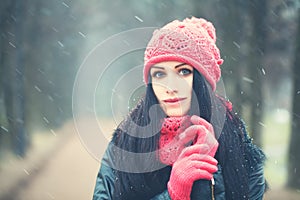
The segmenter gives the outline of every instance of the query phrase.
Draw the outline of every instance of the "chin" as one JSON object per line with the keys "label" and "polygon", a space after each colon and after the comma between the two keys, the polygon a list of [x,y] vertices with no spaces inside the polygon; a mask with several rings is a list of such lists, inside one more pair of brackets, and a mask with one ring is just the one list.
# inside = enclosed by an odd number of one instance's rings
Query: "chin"
{"label": "chin", "polygon": [[187,115],[187,112],[183,112],[179,111],[177,112],[173,111],[175,112],[167,112],[166,115],[170,117],[181,117]]}

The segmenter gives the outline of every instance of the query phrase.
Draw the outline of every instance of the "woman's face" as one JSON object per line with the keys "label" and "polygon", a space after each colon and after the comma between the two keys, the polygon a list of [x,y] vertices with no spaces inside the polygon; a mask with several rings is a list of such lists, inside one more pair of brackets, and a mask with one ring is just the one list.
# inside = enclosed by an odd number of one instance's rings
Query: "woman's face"
{"label": "woman's face", "polygon": [[193,73],[193,67],[184,63],[179,62],[175,61],[167,61],[158,63],[151,67],[150,72],[152,83],[152,87],[161,107],[167,116],[172,117],[179,116],[183,116],[187,114],[190,108],[191,104],[192,93]]}

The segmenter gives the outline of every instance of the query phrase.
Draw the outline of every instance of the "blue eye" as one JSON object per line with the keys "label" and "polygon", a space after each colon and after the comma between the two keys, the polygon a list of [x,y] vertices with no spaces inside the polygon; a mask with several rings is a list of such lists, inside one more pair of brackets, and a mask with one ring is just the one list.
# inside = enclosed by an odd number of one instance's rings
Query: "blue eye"
{"label": "blue eye", "polygon": [[192,73],[192,70],[184,68],[182,69],[180,69],[179,72],[180,75],[188,75]]}
{"label": "blue eye", "polygon": [[160,78],[166,75],[164,74],[166,73],[159,71],[155,72],[152,74],[152,77],[156,78]]}

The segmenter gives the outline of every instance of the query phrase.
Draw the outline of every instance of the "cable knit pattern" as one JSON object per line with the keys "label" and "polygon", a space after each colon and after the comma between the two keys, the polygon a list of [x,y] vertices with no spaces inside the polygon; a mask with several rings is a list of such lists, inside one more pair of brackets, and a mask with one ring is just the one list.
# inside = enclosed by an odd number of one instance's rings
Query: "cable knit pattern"
{"label": "cable knit pattern", "polygon": [[175,61],[187,63],[197,69],[206,79],[215,91],[216,85],[221,75],[220,66],[224,61],[220,58],[220,52],[216,45],[216,35],[214,25],[204,19],[192,17],[181,21],[176,20],[153,32],[153,35],[146,48],[144,59],[144,82],[148,84],[148,76],[151,66],[157,63],[165,61]]}

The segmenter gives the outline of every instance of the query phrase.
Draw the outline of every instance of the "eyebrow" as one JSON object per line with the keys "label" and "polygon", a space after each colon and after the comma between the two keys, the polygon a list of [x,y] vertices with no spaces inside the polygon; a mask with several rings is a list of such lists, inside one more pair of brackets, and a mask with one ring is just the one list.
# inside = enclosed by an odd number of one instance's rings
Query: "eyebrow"
{"label": "eyebrow", "polygon": [[151,68],[164,69],[166,69],[164,67],[156,66],[152,66]]}
{"label": "eyebrow", "polygon": [[177,65],[176,64],[175,69],[182,66],[186,65],[186,63],[182,63]]}
{"label": "eyebrow", "polygon": [[[174,67],[175,69],[182,66],[186,65],[186,63],[181,63],[179,64]],[[154,65],[152,68],[163,69],[164,69],[166,68]]]}

